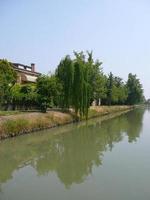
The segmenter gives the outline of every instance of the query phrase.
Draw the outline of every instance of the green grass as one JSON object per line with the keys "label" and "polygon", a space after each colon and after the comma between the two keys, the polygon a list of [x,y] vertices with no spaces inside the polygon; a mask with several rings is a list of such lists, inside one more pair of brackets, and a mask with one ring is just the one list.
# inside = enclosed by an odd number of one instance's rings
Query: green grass
{"label": "green grass", "polygon": [[21,111],[0,111],[0,116],[5,116],[14,115],[22,113]]}
{"label": "green grass", "polygon": [[22,110],[8,111],[1,111],[0,109],[0,116],[7,116],[21,114],[27,113],[40,112],[37,110]]}

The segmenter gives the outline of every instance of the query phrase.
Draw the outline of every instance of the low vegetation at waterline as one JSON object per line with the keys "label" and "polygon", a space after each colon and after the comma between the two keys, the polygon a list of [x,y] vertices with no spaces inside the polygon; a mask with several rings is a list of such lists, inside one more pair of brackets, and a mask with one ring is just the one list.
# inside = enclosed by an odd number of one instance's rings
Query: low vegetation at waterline
{"label": "low vegetation at waterline", "polygon": [[64,113],[52,111],[45,113],[37,113],[39,112],[31,113],[26,113],[18,115],[4,116],[0,122],[0,138],[4,138],[14,136],[31,132],[41,130],[45,128],[49,128],[65,124],[73,122],[75,118],[71,113]]}
{"label": "low vegetation at waterline", "polygon": [[14,111],[0,111],[0,117],[3,116],[15,115],[23,113],[24,112],[22,112],[18,110]]}
{"label": "low vegetation at waterline", "polygon": [[[64,113],[57,111],[49,111],[46,113],[36,113],[38,112],[30,113],[26,113],[22,114],[5,116],[1,116],[0,125],[0,139],[2,139],[28,133],[39,130],[55,127],[61,125],[63,125],[74,122],[77,120],[75,114],[70,112],[66,113]],[[89,118],[91,118],[105,115],[128,110],[133,109],[133,106],[103,106],[97,107],[99,106],[89,108]]]}
{"label": "low vegetation at waterline", "polygon": [[0,60],[0,108],[6,110],[10,109],[15,110],[41,110],[42,112],[46,112],[48,108],[60,108],[64,111],[68,111],[70,109],[74,110],[76,117],[84,118],[84,117],[88,118],[89,112],[89,108],[93,103],[93,101],[95,105],[131,105],[138,104],[144,101],[143,91],[142,86],[138,78],[134,75],[130,73],[127,82],[124,82],[120,77],[113,75],[112,71],[109,75],[104,75],[101,65],[103,64],[98,60],[94,60],[92,52],[87,52],[86,54],[83,52],[78,53],[74,51],[74,59],[67,55],[66,57],[62,59],[56,69],[55,73],[50,75],[43,75],[39,76],[35,84],[20,84],[16,83],[17,75],[14,71],[11,65],[8,61],[4,60]]}

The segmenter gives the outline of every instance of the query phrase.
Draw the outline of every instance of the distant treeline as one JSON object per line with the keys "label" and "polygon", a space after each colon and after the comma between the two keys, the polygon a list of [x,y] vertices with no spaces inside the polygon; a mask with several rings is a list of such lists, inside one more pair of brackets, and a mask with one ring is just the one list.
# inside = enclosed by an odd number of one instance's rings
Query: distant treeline
{"label": "distant treeline", "polygon": [[0,60],[0,107],[7,110],[11,104],[12,109],[39,109],[45,113],[48,107],[56,107],[64,109],[62,110],[67,110],[71,108],[75,109],[75,113],[80,115],[80,117],[84,116],[88,116],[88,109],[93,102],[96,105],[102,104],[103,105],[123,105],[125,104],[130,105],[137,104],[141,103],[144,99],[142,86],[137,76],[129,73],[127,82],[124,82],[119,76],[115,76],[111,71],[108,75],[104,74],[101,65],[103,64],[98,60],[94,60],[92,52],[74,52],[74,57],[73,59],[68,55],[62,59],[56,69],[55,73],[50,75],[43,75],[39,76],[35,84],[27,84],[21,85],[17,83],[16,84],[17,76],[10,63],[6,60]]}

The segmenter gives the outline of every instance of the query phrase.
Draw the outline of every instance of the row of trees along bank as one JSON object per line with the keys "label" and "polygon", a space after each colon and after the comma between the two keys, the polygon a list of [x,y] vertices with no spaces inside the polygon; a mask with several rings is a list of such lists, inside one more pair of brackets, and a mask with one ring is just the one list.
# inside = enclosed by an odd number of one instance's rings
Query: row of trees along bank
{"label": "row of trees along bank", "polygon": [[20,110],[25,109],[39,109],[45,113],[48,107],[56,107],[61,108],[64,110],[68,110],[72,107],[75,111],[76,115],[80,115],[81,119],[84,116],[88,117],[88,109],[94,100],[97,106],[100,100],[102,105],[125,105],[123,104],[131,105],[141,103],[143,100],[143,90],[140,81],[137,76],[129,73],[127,82],[125,82],[118,76],[114,76],[112,72],[108,75],[104,75],[101,65],[103,64],[98,60],[94,60],[92,52],[79,52],[81,53],[74,52],[74,56],[73,60],[69,55],[62,59],[56,69],[55,73],[51,75],[40,75],[35,84],[27,84],[21,85],[16,83],[17,75],[13,69],[10,63],[6,60],[0,60],[0,106],[6,110],[11,106],[13,110],[18,109]]}

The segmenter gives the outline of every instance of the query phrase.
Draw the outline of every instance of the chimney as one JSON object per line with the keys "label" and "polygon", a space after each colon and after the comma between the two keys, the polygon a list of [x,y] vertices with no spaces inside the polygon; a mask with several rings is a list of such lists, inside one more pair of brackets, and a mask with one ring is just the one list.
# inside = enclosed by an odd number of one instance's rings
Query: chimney
{"label": "chimney", "polygon": [[35,72],[35,64],[33,63],[31,63],[31,71],[34,72]]}

